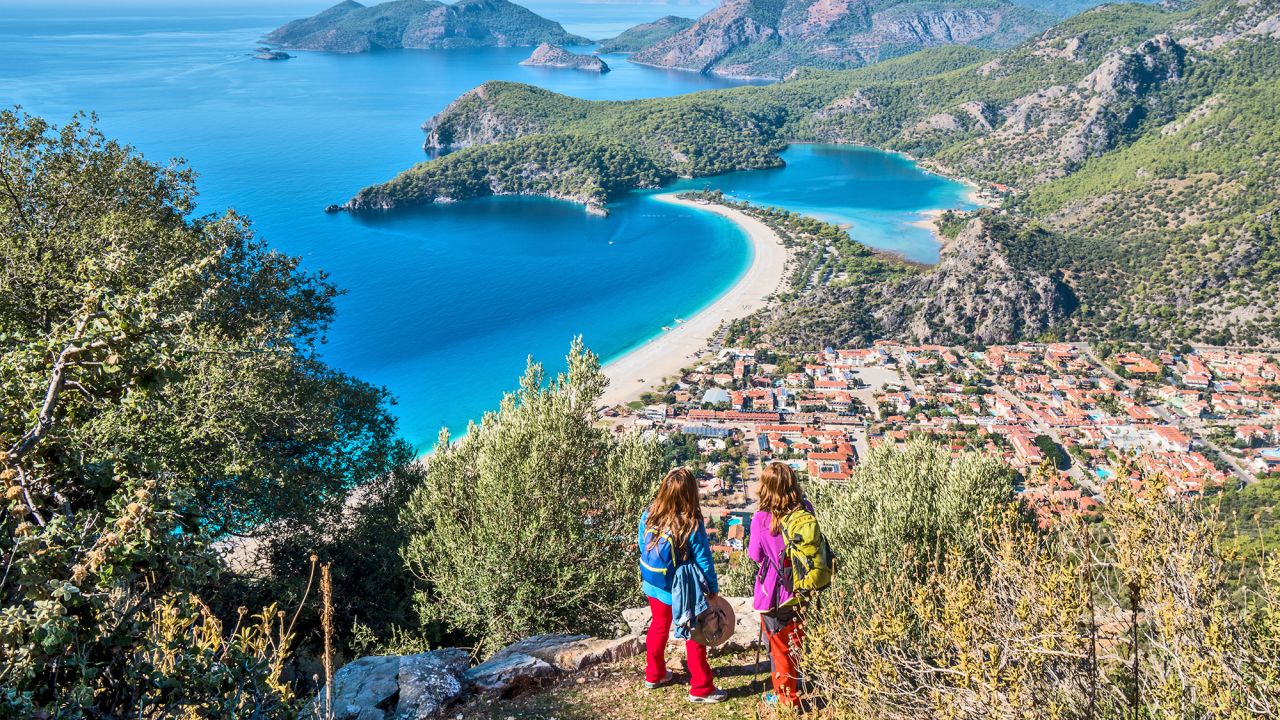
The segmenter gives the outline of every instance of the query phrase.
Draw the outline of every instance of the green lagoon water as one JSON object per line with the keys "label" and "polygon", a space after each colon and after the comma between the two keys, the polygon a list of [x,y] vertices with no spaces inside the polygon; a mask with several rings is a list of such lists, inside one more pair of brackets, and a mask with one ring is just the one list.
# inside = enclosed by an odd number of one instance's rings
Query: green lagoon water
{"label": "green lagoon water", "polygon": [[[716,215],[667,205],[639,192],[613,205],[609,218],[592,217],[573,204],[536,198],[492,198],[383,216],[325,215],[321,209],[422,160],[420,124],[464,91],[492,79],[522,81],[583,98],[616,99],[670,95],[742,83],[631,65],[623,57],[605,56],[615,70],[603,75],[518,66],[529,48],[385,52],[352,56],[306,53],[282,63],[251,59],[257,38],[288,19],[314,13],[327,3],[282,0],[262,3],[159,3],[130,6],[57,2],[0,5],[0,105],[16,105],[60,123],[80,109],[97,112],[101,129],[157,160],[183,156],[200,174],[201,212],[235,209],[253,219],[258,232],[275,246],[326,272],[346,291],[323,353],[333,365],[393,391],[404,437],[427,448],[442,425],[459,431],[513,388],[529,354],[556,371],[572,337],[580,334],[606,361],[640,345],[678,318],[691,316],[734,283],[751,261],[749,244],[736,227]],[[737,196],[801,211],[847,225],[858,239],[928,262],[937,256],[929,234],[909,225],[923,209],[965,206],[962,185],[923,172],[899,156],[867,150],[801,145],[786,151],[786,169],[740,173],[680,183],[685,187],[719,187]],[[709,4],[545,2],[527,4],[573,31],[598,38],[665,14],[699,15]]]}

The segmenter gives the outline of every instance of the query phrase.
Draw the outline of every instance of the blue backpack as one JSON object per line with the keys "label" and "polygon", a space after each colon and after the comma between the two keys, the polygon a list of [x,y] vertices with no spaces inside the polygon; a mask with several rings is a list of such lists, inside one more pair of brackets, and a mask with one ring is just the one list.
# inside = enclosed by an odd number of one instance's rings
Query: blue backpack
{"label": "blue backpack", "polygon": [[[676,565],[676,553],[670,534],[664,532],[659,535],[656,531],[646,528],[644,540],[640,548],[640,569],[642,581],[665,591],[671,591]],[[659,538],[655,542],[650,541],[655,535]]]}

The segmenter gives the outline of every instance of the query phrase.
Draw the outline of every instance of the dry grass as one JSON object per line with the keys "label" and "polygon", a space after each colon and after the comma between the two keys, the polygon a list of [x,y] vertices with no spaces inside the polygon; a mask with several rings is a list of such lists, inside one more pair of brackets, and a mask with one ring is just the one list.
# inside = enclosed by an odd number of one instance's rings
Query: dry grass
{"label": "dry grass", "polygon": [[[541,690],[505,699],[475,698],[445,715],[460,720],[505,720],[509,718],[536,720],[575,720],[591,718],[609,718],[613,720],[682,720],[688,718],[773,719],[795,717],[794,713],[781,713],[763,705],[759,697],[768,684],[768,660],[762,655],[760,684],[752,686],[754,651],[711,659],[717,686],[730,694],[729,701],[716,705],[693,704],[687,701],[688,675],[683,670],[683,659],[679,654],[669,655],[668,661],[676,680],[672,685],[652,691],[643,688],[644,656],[639,656],[612,665],[602,666],[568,678]],[[811,712],[804,717],[825,717],[825,713]]]}

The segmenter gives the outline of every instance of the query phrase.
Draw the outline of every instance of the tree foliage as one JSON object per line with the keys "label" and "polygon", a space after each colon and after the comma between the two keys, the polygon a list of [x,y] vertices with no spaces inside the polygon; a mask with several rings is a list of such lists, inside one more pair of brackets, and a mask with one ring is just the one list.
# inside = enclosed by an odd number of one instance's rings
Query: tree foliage
{"label": "tree foliage", "polygon": [[28,718],[49,711],[61,717],[152,717],[186,712],[225,717],[288,712],[289,691],[280,681],[280,658],[289,650],[289,629],[272,611],[255,625],[247,618],[229,635],[201,597],[222,571],[210,540],[281,522],[305,528],[342,505],[344,491],[386,471],[403,454],[382,392],[329,369],[314,351],[331,316],[335,289],[321,276],[300,271],[296,260],[267,249],[239,216],[194,217],[194,175],[180,164],[156,165],[103,136],[81,117],[58,129],[39,119],[8,111],[0,114],[0,333],[0,472],[7,510],[0,522],[0,554],[6,567],[0,582],[0,680],[8,713]]}
{"label": "tree foliage", "polygon": [[453,445],[443,432],[436,453],[429,459],[423,483],[414,493],[400,518],[410,536],[403,557],[428,586],[416,600],[425,618],[442,621],[478,639],[479,649],[488,653],[509,642],[538,632],[603,630],[615,626],[619,611],[639,597],[632,550],[639,515],[665,468],[661,448],[632,434],[620,440],[594,425],[596,405],[607,383],[598,360],[576,340],[569,354],[567,370],[547,383],[540,366],[531,362],[518,390],[505,396],[499,409],[469,426],[466,436]]}
{"label": "tree foliage", "polygon": [[[814,687],[835,707],[856,717],[903,720],[910,718],[1183,718],[1236,719],[1273,717],[1280,706],[1280,677],[1275,670],[1280,651],[1280,566],[1273,554],[1249,565],[1251,580],[1243,589],[1233,581],[1233,557],[1222,527],[1188,500],[1144,491],[1124,482],[1108,486],[1102,526],[1068,522],[1043,533],[1009,506],[986,516],[966,536],[970,543],[940,545],[928,575],[918,576],[910,564],[886,565],[876,582],[842,581],[832,601],[819,607],[809,623],[803,664]],[[1164,487],[1154,478],[1148,488]]]}
{"label": "tree foliage", "polygon": [[886,445],[874,449],[858,468],[855,482],[824,486],[816,497],[823,528],[839,558],[839,575],[843,584],[869,583],[885,588],[887,579],[902,576],[921,581],[935,570],[943,548],[954,548],[961,555],[971,556],[980,527],[991,514],[1013,503],[1014,474],[999,460],[975,452],[954,459],[942,445],[914,439],[901,448]]}

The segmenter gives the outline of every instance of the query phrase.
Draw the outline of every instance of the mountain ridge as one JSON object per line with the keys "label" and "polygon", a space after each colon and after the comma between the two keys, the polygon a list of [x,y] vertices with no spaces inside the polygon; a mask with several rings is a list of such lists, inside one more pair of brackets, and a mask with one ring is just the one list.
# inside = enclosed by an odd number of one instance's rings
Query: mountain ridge
{"label": "mountain ridge", "polygon": [[566,32],[562,26],[508,0],[461,0],[451,5],[434,0],[395,0],[367,6],[353,0],[345,0],[313,16],[293,21],[274,30],[265,37],[266,41],[286,48],[344,53],[356,53],[399,48],[422,49],[497,46],[534,46],[544,43],[563,45],[588,44],[591,40]]}
{"label": "mountain ridge", "polygon": [[635,53],[631,60],[642,64],[721,75],[780,78],[799,65],[838,69],[855,67],[944,44],[973,44],[1005,48],[1052,25],[1053,16],[1000,0],[727,0],[686,28]]}
{"label": "mountain ridge", "polygon": [[643,23],[631,27],[614,37],[601,40],[596,52],[603,53],[634,53],[667,38],[692,26],[696,21],[692,19],[671,15],[667,15],[655,21]]}

